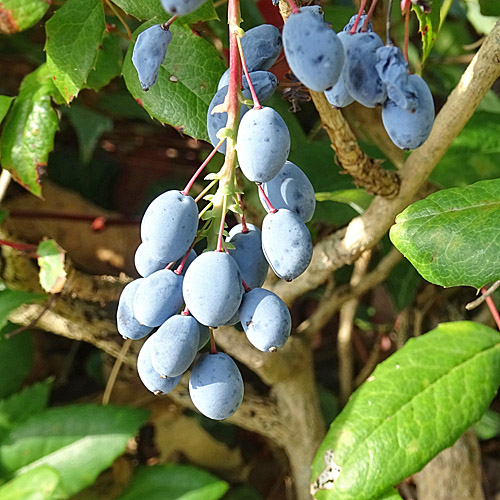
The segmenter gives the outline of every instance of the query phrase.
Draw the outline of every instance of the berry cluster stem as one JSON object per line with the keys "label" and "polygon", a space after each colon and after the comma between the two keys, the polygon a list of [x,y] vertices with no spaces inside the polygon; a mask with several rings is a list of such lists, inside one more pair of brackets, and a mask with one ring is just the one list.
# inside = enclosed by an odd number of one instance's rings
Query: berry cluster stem
{"label": "berry cluster stem", "polygon": [[258,190],[259,189],[261,195],[264,199],[268,208],[270,213],[275,213],[278,211],[277,210],[272,204],[266,194],[260,183],[258,186]]}
{"label": "berry cluster stem", "polygon": [[248,71],[244,55],[242,48],[241,40],[238,35],[236,39],[238,45],[239,55],[240,53],[241,62],[248,84],[252,97],[254,105],[254,109],[261,109],[262,107],[259,101],[258,97],[256,93]]}
{"label": "berry cluster stem", "polygon": [[361,31],[364,32],[367,30],[368,24],[370,20],[372,17],[374,11],[377,4],[378,0],[372,0],[369,10],[367,14],[364,22],[362,26]]}
{"label": "berry cluster stem", "polygon": [[357,15],[357,17],[349,33],[352,34],[356,33],[359,22],[362,14],[366,5],[367,1],[368,0],[362,0]]}

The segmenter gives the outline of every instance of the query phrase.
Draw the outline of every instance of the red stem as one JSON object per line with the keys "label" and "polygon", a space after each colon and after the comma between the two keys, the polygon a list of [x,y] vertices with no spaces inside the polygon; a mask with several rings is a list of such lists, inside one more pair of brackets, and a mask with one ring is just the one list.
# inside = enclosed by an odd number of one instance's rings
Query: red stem
{"label": "red stem", "polygon": [[178,17],[177,15],[174,15],[166,22],[161,25],[162,29],[167,30],[168,30],[170,26]]}
{"label": "red stem", "polygon": [[242,212],[241,219],[242,229],[242,233],[245,234],[249,232],[249,230],[247,226],[243,210],[242,198],[240,193],[237,193],[237,197],[240,208]]}
{"label": "red stem", "polygon": [[190,180],[184,189],[181,193],[185,195],[189,195],[189,192],[197,178],[201,173],[205,167],[210,161],[221,146],[225,139],[226,138],[222,138],[205,160],[200,166]]}
{"label": "red stem", "polygon": [[181,313],[181,315],[185,315],[185,316],[189,315],[189,311],[187,307],[187,305]]}
{"label": "red stem", "polygon": [[277,209],[273,207],[273,206],[267,196],[261,185],[259,183],[258,187],[262,196],[264,199],[269,209],[269,212],[272,213],[276,213],[277,211]]}
{"label": "red stem", "polygon": [[366,5],[367,1],[368,0],[362,0],[358,11],[356,20],[349,33],[352,34],[356,33],[359,22],[362,14]]}
{"label": "red stem", "polygon": [[361,29],[361,32],[365,32],[367,30],[368,24],[372,16],[378,1],[379,0],[372,0],[372,2],[369,10],[367,14],[364,22]]}
{"label": "red stem", "polygon": [[246,282],[242,279],[241,281],[244,288],[245,292],[247,292],[251,291],[251,289]]}
{"label": "red stem", "polygon": [[8,215],[14,218],[43,219],[66,220],[80,222],[89,222],[91,223],[100,218],[103,218],[106,226],[117,225],[130,225],[139,223],[141,219],[109,219],[105,217],[79,214],[63,214],[56,212],[40,212],[42,213],[27,211],[10,211]]}
{"label": "red stem", "polygon": [[254,105],[254,109],[261,109],[262,107],[259,100],[254,88],[253,84],[251,81],[249,73],[247,67],[243,51],[242,49],[241,40],[237,38],[239,53],[242,65],[247,81],[251,94]]}
{"label": "red stem", "polygon": [[300,12],[300,10],[295,3],[294,0],[287,0],[291,8],[293,14]]}
{"label": "red stem", "polygon": [[[500,330],[500,315],[497,309],[491,296],[487,296],[489,297],[486,297],[486,302],[495,321],[498,329]],[[484,286],[481,290],[483,294],[486,292],[486,288]]]}
{"label": "red stem", "polygon": [[217,354],[218,352],[216,348],[215,341],[213,333],[213,331],[210,327],[210,339],[211,343],[210,350],[210,354]]}
{"label": "red stem", "polygon": [[404,57],[408,65],[408,55],[409,35],[409,26],[410,12],[410,8],[408,8],[405,13],[405,24],[404,45]]}
{"label": "red stem", "polygon": [[19,251],[28,252],[36,251],[38,246],[31,244],[18,243],[2,240],[0,240],[0,246],[7,246]]}

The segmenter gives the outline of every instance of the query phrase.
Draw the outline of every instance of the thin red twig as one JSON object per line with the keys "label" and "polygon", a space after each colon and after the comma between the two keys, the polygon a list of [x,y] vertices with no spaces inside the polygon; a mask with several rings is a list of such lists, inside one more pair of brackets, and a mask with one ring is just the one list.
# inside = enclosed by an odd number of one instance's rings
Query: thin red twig
{"label": "thin red twig", "polygon": [[[487,296],[486,298],[486,302],[494,319],[498,329],[500,330],[500,315],[493,300],[491,296]],[[484,286],[481,290],[484,295],[486,293],[486,289]]]}

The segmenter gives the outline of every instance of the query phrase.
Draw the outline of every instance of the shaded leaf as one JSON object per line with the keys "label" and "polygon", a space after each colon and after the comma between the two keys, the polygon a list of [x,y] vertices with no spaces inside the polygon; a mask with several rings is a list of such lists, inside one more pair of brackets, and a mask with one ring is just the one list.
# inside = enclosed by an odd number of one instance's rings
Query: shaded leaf
{"label": "shaded leaf", "polygon": [[119,38],[111,33],[106,33],[98,53],[95,68],[90,71],[85,86],[86,88],[90,88],[97,91],[109,84],[114,78],[120,75],[123,61],[123,54]]}
{"label": "shaded leaf", "polygon": [[482,15],[487,16],[500,16],[500,3],[492,1],[493,0],[479,0],[480,10]]}
{"label": "shaded leaf", "polygon": [[22,31],[32,26],[42,18],[50,6],[50,2],[46,0],[2,0],[0,3],[0,33],[6,34],[10,34]]}
{"label": "shaded leaf", "polygon": [[357,212],[361,214],[368,208],[374,196],[368,194],[364,189],[348,189],[346,190],[340,190],[329,192],[320,192],[315,195],[317,201],[332,201],[347,204]]}
{"label": "shaded leaf", "polygon": [[492,410],[488,409],[481,419],[472,426],[479,440],[486,440],[491,439],[500,435],[500,414]]}
{"label": "shaded leaf", "polygon": [[412,7],[419,21],[419,32],[421,33],[422,41],[422,63],[424,63],[428,56],[437,38],[440,26],[440,14],[441,0],[430,0],[430,4],[431,10],[428,14],[424,12],[417,6],[413,5]]}
{"label": "shaded leaf", "polygon": [[46,32],[47,40],[45,46],[47,58],[47,64],[55,85],[68,104],[76,96],[85,83],[90,72],[95,66],[98,54],[103,38],[105,30],[105,21],[103,4],[102,0],[67,0],[55,13],[46,24]]}
{"label": "shaded leaf", "polygon": [[[209,140],[206,128],[206,116],[209,104],[216,91],[219,78],[225,69],[225,65],[216,50],[208,41],[196,35],[187,27],[174,23],[170,28],[173,35],[173,39],[167,51],[167,57],[160,68],[157,83],[147,92],[142,91],[136,70],[131,61],[133,44],[131,44],[125,58],[122,71],[127,87],[132,95],[146,110],[153,117],[164,123],[168,123],[179,128],[183,132],[197,139]],[[151,25],[156,24],[159,20],[153,20],[142,25],[134,34],[134,41],[138,34]]]}
{"label": "shaded leaf", "polygon": [[500,279],[500,241],[497,237],[496,225],[500,214],[500,179],[479,182],[463,188],[453,188],[437,192],[411,205],[396,217],[396,223],[390,230],[391,241],[412,264],[425,279],[432,283],[447,287],[452,286],[467,285],[479,288],[489,282]]}
{"label": "shaded leaf", "polygon": [[60,490],[66,496],[70,496],[93,483],[99,473],[108,468],[117,457],[122,454],[129,439],[136,433],[147,417],[147,413],[143,410],[127,407],[88,405],[72,405],[64,407],[52,408],[33,416],[13,429],[3,441],[1,446],[0,465],[7,471],[19,475],[43,465],[48,465],[57,470],[60,476]]}
{"label": "shaded leaf", "polygon": [[2,122],[6,115],[14,98],[6,96],[0,95],[0,123]]}
{"label": "shaded leaf", "polygon": [[352,396],[338,418],[334,421],[313,462],[313,479],[332,470],[337,470],[330,489],[322,489],[314,496],[318,500],[372,500],[390,487],[419,470],[440,451],[452,445],[465,430],[482,416],[496,393],[500,382],[500,333],[480,324],[465,321],[445,324],[422,336],[409,340],[405,346],[379,365],[371,376]]}
{"label": "shaded leaf", "polygon": [[56,112],[52,109],[50,96],[55,90],[46,65],[42,64],[32,73],[26,76],[21,85],[19,94],[9,112],[1,135],[0,154],[2,167],[10,171],[14,180],[19,183],[33,194],[41,196],[40,176],[45,172],[48,156],[53,148],[55,132],[58,128],[58,118]]}
{"label": "shaded leaf", "polygon": [[42,300],[47,298],[46,295],[18,290],[11,290],[6,288],[0,291],[0,328],[3,328],[7,324],[9,315],[21,305]]}
{"label": "shaded leaf", "polygon": [[65,251],[53,240],[45,240],[40,243],[37,250],[38,260],[38,264],[40,268],[40,272],[39,276],[40,280],[40,284],[45,291],[51,293],[59,293],[66,282],[66,271],[64,268],[64,257]]}
{"label": "shaded leaf", "polygon": [[228,488],[228,484],[205,471],[192,466],[175,464],[168,464],[150,467],[143,467],[137,471],[130,487],[118,500],[141,500],[145,499],[152,500],[216,500],[222,497]]}
{"label": "shaded leaf", "polygon": [[0,497],[3,500],[52,500],[57,489],[60,479],[56,470],[48,466],[42,466],[29,471],[13,479],[0,487]]}

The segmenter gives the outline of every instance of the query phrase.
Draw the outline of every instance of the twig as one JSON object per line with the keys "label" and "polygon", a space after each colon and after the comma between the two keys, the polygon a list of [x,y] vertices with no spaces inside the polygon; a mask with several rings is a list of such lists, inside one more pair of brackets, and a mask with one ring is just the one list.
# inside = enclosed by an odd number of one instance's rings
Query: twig
{"label": "twig", "polygon": [[126,355],[130,347],[132,340],[130,339],[126,339],[122,347],[110,373],[103,395],[102,400],[102,405],[106,405],[109,403],[111,394],[117,378],[118,374],[123,363]]}
{"label": "twig", "polygon": [[28,324],[20,327],[6,334],[4,338],[11,338],[19,334],[36,326],[39,321],[42,317],[50,308],[55,301],[57,296],[55,295],[51,295],[41,310],[37,317],[33,318]]}
{"label": "twig", "polygon": [[497,290],[500,285],[500,280],[498,280],[478,298],[466,304],[465,309],[469,311],[474,309],[476,308],[483,303],[486,299],[488,297]]}

